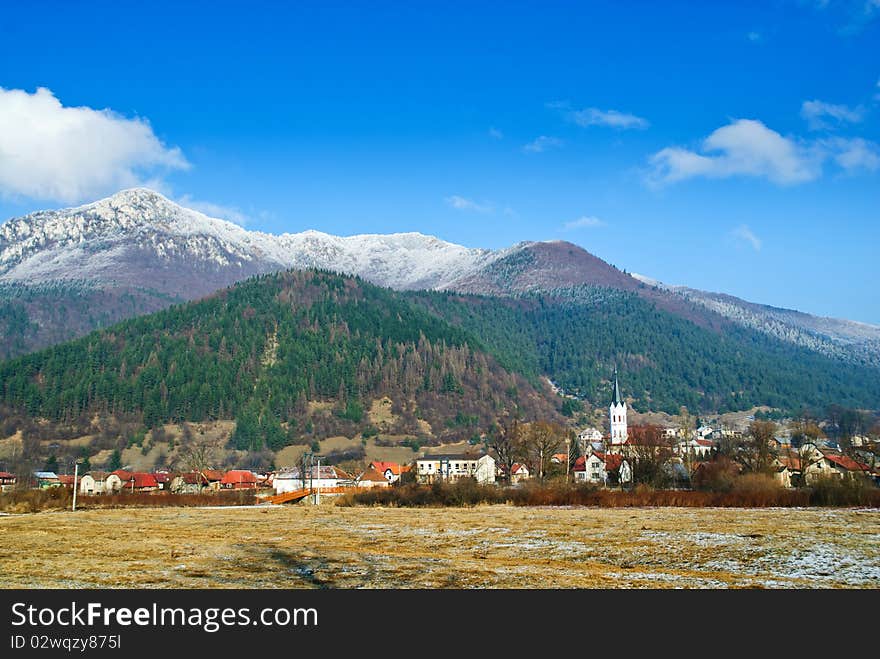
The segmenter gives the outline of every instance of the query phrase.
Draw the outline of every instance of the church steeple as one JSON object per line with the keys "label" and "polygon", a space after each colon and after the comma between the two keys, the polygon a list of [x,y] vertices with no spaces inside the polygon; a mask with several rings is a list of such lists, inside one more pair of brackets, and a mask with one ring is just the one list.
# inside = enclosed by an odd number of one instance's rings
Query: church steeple
{"label": "church steeple", "polygon": [[611,403],[614,406],[623,404],[623,400],[620,394],[617,369],[615,367],[614,374],[613,397]]}
{"label": "church steeple", "polygon": [[620,393],[617,370],[615,366],[614,376],[613,395],[609,410],[611,445],[617,445],[626,443],[628,435],[627,424],[627,408],[626,403]]}

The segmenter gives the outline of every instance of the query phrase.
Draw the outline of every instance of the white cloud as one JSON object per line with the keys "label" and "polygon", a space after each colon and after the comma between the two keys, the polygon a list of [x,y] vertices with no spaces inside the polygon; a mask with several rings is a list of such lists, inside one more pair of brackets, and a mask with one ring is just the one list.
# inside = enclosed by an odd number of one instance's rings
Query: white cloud
{"label": "white cloud", "polygon": [[575,220],[564,223],[564,230],[571,230],[585,228],[593,228],[605,226],[605,223],[597,217],[589,216],[583,216]]}
{"label": "white cloud", "polygon": [[747,33],[746,38],[750,41],[754,43],[760,42],[764,39],[761,33],[756,31],[751,31]]}
{"label": "white cloud", "polygon": [[561,147],[563,143],[560,139],[554,137],[541,135],[531,142],[523,146],[524,151],[532,153],[538,153],[543,152],[549,149]]}
{"label": "white cloud", "polygon": [[148,121],[137,117],[129,119],[109,109],[97,110],[87,107],[65,107],[47,88],[39,88],[33,93],[0,87],[0,194],[73,203],[91,199],[129,187],[161,184],[161,174],[174,169],[187,169],[189,164],[178,147],[166,147],[154,133]]}
{"label": "white cloud", "polygon": [[725,178],[736,176],[764,177],[780,184],[793,184],[813,180],[821,174],[821,155],[774,131],[757,120],[740,119],[718,129],[702,142],[702,153],[676,147],[665,148],[650,157],[651,170],[647,182],[656,185],[672,183],[694,177]]}
{"label": "white cloud", "polygon": [[861,122],[864,116],[864,110],[861,106],[851,109],[844,105],[826,103],[818,100],[802,102],[801,115],[808,123],[810,129],[815,130],[829,128],[831,124],[825,120],[830,119],[837,124]]}
{"label": "white cloud", "polygon": [[454,209],[464,211],[469,211],[481,213],[490,213],[494,211],[494,207],[490,204],[481,204],[457,195],[453,195],[445,198],[445,202]]}
{"label": "white cloud", "polygon": [[243,226],[251,222],[252,218],[236,207],[226,206],[210,202],[194,200],[192,196],[187,194],[179,198],[176,202],[186,207],[200,212],[211,217],[223,219]]}
{"label": "white cloud", "polygon": [[490,127],[488,131],[488,135],[494,139],[503,139],[504,135],[502,131],[494,127]]}
{"label": "white cloud", "polygon": [[877,171],[880,167],[880,148],[877,144],[861,138],[834,138],[821,142],[822,146],[826,148],[829,156],[843,169],[848,173],[853,173],[860,170]]}
{"label": "white cloud", "polygon": [[763,242],[757,237],[747,225],[743,224],[733,230],[730,235],[741,242],[749,244],[755,251],[760,251]]}
{"label": "white cloud", "polygon": [[615,110],[601,110],[597,108],[585,108],[587,109],[571,111],[568,116],[572,122],[584,127],[595,125],[607,126],[619,129],[646,129],[650,124],[646,119],[627,113],[622,112]]}

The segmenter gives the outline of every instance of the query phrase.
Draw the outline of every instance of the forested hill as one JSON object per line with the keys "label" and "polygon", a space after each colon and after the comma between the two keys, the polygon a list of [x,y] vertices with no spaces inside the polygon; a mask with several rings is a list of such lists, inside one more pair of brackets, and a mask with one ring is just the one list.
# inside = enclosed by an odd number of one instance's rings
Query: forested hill
{"label": "forested hill", "polygon": [[437,436],[465,426],[469,433],[488,428],[497,416],[517,405],[529,417],[553,418],[557,414],[551,396],[537,391],[524,378],[502,369],[467,331],[452,326],[391,291],[355,279],[317,271],[290,271],[256,277],[205,299],[126,321],[76,340],[0,364],[0,383],[4,403],[33,415],[66,422],[89,414],[141,414],[147,428],[162,422],[233,418],[237,420],[236,447],[277,449],[308,431],[300,426],[311,401],[331,402],[340,426],[332,430],[354,434],[367,424],[364,410],[374,398],[388,396],[396,403],[401,432],[424,433],[427,422]]}
{"label": "forested hill", "polygon": [[713,331],[657,307],[633,293],[597,286],[580,286],[510,298],[474,296],[443,292],[416,292],[407,294],[413,301],[476,336],[507,367],[531,376],[547,375],[566,391],[603,406],[610,398],[609,375],[617,364],[624,397],[630,398],[638,410],[677,413],[683,404],[691,411],[714,412],[741,410],[763,405],[794,411],[806,407],[822,409],[831,404],[875,410],[880,409],[880,369],[848,363],[769,336],[762,332],[731,324]]}

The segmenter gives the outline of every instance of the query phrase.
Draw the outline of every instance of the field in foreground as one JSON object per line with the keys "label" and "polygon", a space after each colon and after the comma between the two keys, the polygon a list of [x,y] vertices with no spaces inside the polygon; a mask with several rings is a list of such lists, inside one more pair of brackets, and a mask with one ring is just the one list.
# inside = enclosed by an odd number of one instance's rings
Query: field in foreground
{"label": "field in foreground", "polygon": [[299,505],[263,508],[90,510],[0,517],[0,587],[69,588],[98,587],[193,588],[569,588],[880,587],[880,509],[848,509],[516,508],[502,505],[460,509],[349,508]]}

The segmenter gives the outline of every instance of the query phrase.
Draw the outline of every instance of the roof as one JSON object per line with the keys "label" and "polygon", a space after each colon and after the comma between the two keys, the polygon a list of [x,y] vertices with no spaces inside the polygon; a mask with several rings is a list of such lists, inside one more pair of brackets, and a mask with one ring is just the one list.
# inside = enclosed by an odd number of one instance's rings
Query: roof
{"label": "roof", "polygon": [[700,439],[696,439],[696,443],[701,446],[708,447],[714,447],[715,443],[714,442],[710,440]]}
{"label": "roof", "polygon": [[870,471],[867,465],[860,463],[845,455],[832,453],[823,453],[824,457],[830,461],[849,471]]}
{"label": "roof", "polygon": [[389,469],[393,475],[400,475],[402,471],[401,465],[397,463],[388,461],[374,461],[370,463],[370,467],[374,469],[378,472],[383,473]]}
{"label": "roof", "polygon": [[200,470],[200,472],[208,482],[222,481],[224,474],[222,471],[218,470],[208,469]]}
{"label": "roof", "polygon": [[157,483],[166,483],[170,481],[172,477],[168,472],[154,472],[153,475]]}
{"label": "roof", "polygon": [[568,457],[569,457],[567,453],[556,453],[551,456],[551,460],[555,460],[559,462],[559,463],[566,462],[568,461]]}
{"label": "roof", "polygon": [[114,470],[110,475],[114,475],[124,482],[131,480],[132,472],[127,471],[122,469]]}
{"label": "roof", "polygon": [[74,475],[59,475],[58,478],[60,483],[65,486],[70,485],[71,487],[74,483]]}
{"label": "roof", "polygon": [[614,376],[613,395],[611,403],[613,405],[618,405],[623,404],[623,400],[620,394],[618,379],[617,369],[615,367]]}
{"label": "roof", "polygon": [[158,487],[158,483],[152,473],[136,472],[131,474],[130,483],[132,480],[134,484],[134,488],[141,488]]}
{"label": "roof", "polygon": [[8,472],[0,472],[0,479],[5,479],[16,478],[15,474]]}
{"label": "roof", "polygon": [[519,463],[514,463],[510,472],[514,475],[521,472],[529,473],[527,465]]}
{"label": "roof", "polygon": [[[618,469],[625,458],[621,454],[613,453],[605,453],[594,451],[589,457],[596,456],[604,464],[606,471],[614,471]],[[574,471],[584,471],[585,467],[586,458],[582,456],[575,460]]]}
{"label": "roof", "polygon": [[35,471],[34,474],[35,477],[41,479],[57,479],[58,477],[55,472],[47,471]]}
{"label": "roof", "polygon": [[380,482],[387,483],[387,480],[384,475],[371,466],[367,470],[360,475],[357,480],[361,482]]}
{"label": "roof", "polygon": [[257,483],[257,476],[252,472],[247,470],[230,470],[224,474],[221,480],[222,485],[223,484]]}

